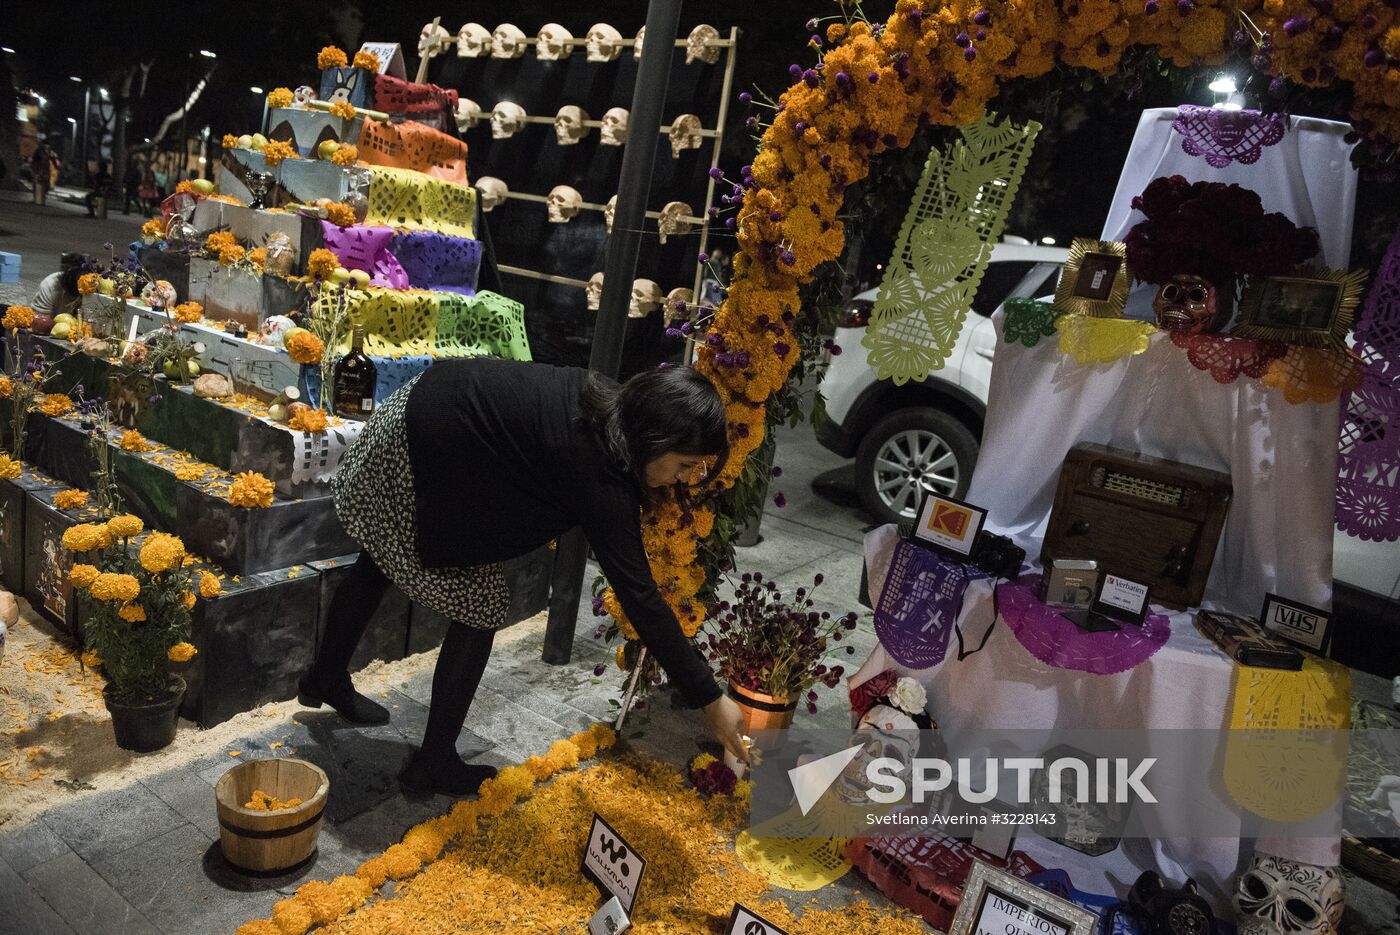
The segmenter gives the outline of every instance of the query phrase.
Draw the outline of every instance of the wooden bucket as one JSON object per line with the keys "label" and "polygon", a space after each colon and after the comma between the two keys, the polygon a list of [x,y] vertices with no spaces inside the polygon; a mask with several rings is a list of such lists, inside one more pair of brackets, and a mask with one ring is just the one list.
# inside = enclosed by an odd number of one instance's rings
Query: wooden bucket
{"label": "wooden bucket", "polygon": [[[246,761],[235,765],[221,776],[215,788],[221,847],[228,862],[239,869],[258,873],[282,870],[295,866],[310,857],[316,847],[329,788],[329,779],[319,767],[302,759],[275,758]],[[273,811],[253,810],[242,806],[251,799],[254,790],[260,790],[284,801],[299,797],[303,803],[291,808]]]}
{"label": "wooden bucket", "polygon": [[784,729],[790,726],[794,717],[797,701],[770,695],[745,687],[731,681],[729,685],[728,694],[739,704],[743,716],[744,734],[752,737],[758,730]]}

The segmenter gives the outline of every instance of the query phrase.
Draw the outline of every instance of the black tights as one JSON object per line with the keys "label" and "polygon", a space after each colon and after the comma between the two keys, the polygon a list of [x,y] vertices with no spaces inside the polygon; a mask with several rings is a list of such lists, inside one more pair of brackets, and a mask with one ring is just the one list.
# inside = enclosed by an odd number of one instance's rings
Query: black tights
{"label": "black tights", "polygon": [[[454,621],[450,626],[441,648],[434,674],[428,719],[420,755],[432,758],[456,755],[455,746],[490,655],[495,631],[473,627]],[[326,630],[313,667],[313,676],[332,680],[347,677],[351,657],[391,583],[366,550],[359,557],[333,595],[327,616]]]}

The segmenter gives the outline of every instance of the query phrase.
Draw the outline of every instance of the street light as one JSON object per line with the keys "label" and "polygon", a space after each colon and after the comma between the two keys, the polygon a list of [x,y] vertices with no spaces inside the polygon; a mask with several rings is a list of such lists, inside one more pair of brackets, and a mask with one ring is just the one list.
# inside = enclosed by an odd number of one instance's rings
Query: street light
{"label": "street light", "polygon": [[77,83],[82,83],[82,79],[77,76],[70,76],[70,80]]}
{"label": "street light", "polygon": [[14,54],[15,50],[9,47],[0,47],[0,52],[8,54]]}
{"label": "street light", "polygon": [[1049,246],[1054,246],[1056,243],[1056,239],[1051,236],[1045,236],[1041,238],[1041,244]]}
{"label": "street light", "polygon": [[200,55],[210,59],[216,59],[217,57],[216,53],[208,50],[200,49]]}
{"label": "street light", "polygon": [[260,95],[264,93],[264,89],[256,86],[251,86],[250,90],[253,94]]}

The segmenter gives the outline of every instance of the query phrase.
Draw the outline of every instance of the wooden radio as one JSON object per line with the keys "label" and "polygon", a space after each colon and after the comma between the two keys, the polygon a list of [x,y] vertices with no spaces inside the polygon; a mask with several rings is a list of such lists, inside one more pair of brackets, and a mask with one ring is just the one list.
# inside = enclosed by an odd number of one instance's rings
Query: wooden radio
{"label": "wooden radio", "polygon": [[1040,558],[1046,568],[1055,559],[1097,560],[1100,569],[1149,585],[1153,602],[1180,609],[1198,605],[1203,596],[1232,493],[1229,474],[1095,444],[1080,444],[1071,449],[1063,464]]}

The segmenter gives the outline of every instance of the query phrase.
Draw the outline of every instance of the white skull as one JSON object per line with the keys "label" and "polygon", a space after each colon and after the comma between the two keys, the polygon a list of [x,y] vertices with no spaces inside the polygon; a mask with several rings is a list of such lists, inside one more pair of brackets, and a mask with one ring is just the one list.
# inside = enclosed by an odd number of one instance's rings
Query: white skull
{"label": "white skull", "polygon": [[691,64],[698,61],[708,64],[714,64],[718,61],[721,50],[719,46],[709,44],[720,40],[720,34],[714,27],[704,24],[700,24],[693,29],[686,40],[686,64]]}
{"label": "white skull", "polygon": [[546,200],[549,220],[552,223],[567,223],[580,213],[582,202],[582,196],[575,188],[565,185],[558,185],[551,190]]}
{"label": "white skull", "polygon": [[620,146],[625,144],[627,140],[630,115],[626,108],[615,107],[608,110],[603,116],[601,132],[601,142],[606,145]]}
{"label": "white skull", "polygon": [[294,93],[294,106],[301,108],[308,108],[311,102],[317,98],[317,91],[309,86],[304,85],[298,87]]}
{"label": "white skull", "polygon": [[491,118],[492,136],[496,139],[505,139],[511,137],[524,126],[526,114],[524,110],[520,105],[508,101],[498,102],[493,110]]}
{"label": "white skull", "polygon": [[477,58],[489,54],[492,39],[492,35],[483,25],[473,22],[468,22],[462,26],[458,33],[457,54],[461,58]]}
{"label": "white skull", "polygon": [[917,749],[918,727],[909,715],[890,706],[881,704],[873,706],[859,721],[847,745],[864,744],[864,749],[843,771],[833,787],[838,797],[849,804],[869,804],[868,792],[871,783],[867,776],[867,766],[876,759],[890,757],[905,763],[911,763]]}
{"label": "white skull", "polygon": [[491,57],[499,59],[513,59],[521,57],[524,53],[526,45],[525,41],[526,37],[522,30],[510,23],[505,23],[498,26],[492,35],[491,44]]}
{"label": "white skull", "polygon": [[567,59],[572,51],[572,43],[574,38],[570,32],[559,24],[549,23],[542,27],[537,35],[536,51],[537,59],[543,61],[557,61]]}
{"label": "white skull", "polygon": [[591,62],[609,62],[618,58],[622,50],[622,35],[617,29],[607,23],[597,23],[589,29],[586,39],[587,60]]}
{"label": "white skull", "polygon": [[659,213],[658,225],[660,243],[665,244],[669,236],[681,233],[688,233],[691,228],[691,224],[688,219],[692,214],[690,206],[681,201],[673,201],[667,203]]}
{"label": "white skull", "polygon": [[615,193],[607,202],[604,209],[604,215],[608,235],[612,233],[618,196]]}
{"label": "white skull", "polygon": [[1344,907],[1343,881],[1336,868],[1311,865],[1269,855],[1255,854],[1249,869],[1237,879],[1234,903],[1242,915],[1241,933],[1255,932],[1288,935],[1335,935]]}
{"label": "white skull", "polygon": [[665,303],[667,322],[684,319],[688,316],[689,308],[694,302],[694,290],[688,287],[678,287],[667,293]]}
{"label": "white skull", "polygon": [[575,145],[587,135],[589,129],[584,125],[590,118],[586,111],[576,105],[566,105],[559,109],[554,120],[554,127],[559,145]]}
{"label": "white skull", "polygon": [[480,106],[473,100],[463,97],[459,97],[455,110],[455,122],[460,133],[477,126],[481,119],[482,113]]}
{"label": "white skull", "polygon": [[659,286],[656,282],[648,279],[636,279],[632,287],[628,313],[630,317],[643,317],[660,306],[663,300],[663,296]]}
{"label": "white skull", "polygon": [[452,38],[451,34],[435,20],[424,25],[421,31],[417,47],[420,57],[431,58],[446,50],[451,46]]}
{"label": "white skull", "polygon": [[634,42],[634,59],[640,61],[642,56],[646,27],[642,26],[637,33]]}
{"label": "white skull", "polygon": [[673,157],[678,159],[683,151],[694,149],[699,149],[702,143],[702,129],[700,119],[696,114],[682,114],[672,122],[669,132],[669,136]]}
{"label": "white skull", "polygon": [[587,309],[596,311],[600,308],[604,277],[603,272],[596,272],[590,278],[585,289]]}
{"label": "white skull", "polygon": [[488,176],[484,176],[477,179],[476,186],[480,193],[482,211],[489,212],[505,201],[509,192],[507,184],[499,178]]}

